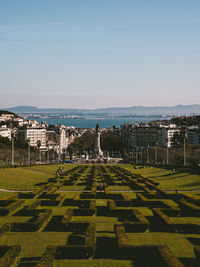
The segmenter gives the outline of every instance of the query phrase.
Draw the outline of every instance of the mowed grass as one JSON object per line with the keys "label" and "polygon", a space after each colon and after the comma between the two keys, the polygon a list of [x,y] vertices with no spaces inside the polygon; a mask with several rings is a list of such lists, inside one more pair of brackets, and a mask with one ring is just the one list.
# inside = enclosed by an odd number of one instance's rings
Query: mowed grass
{"label": "mowed grass", "polygon": [[193,245],[188,241],[187,237],[189,237],[189,235],[182,235],[174,233],[161,233],[157,232],[155,233],[127,233],[128,238],[131,245],[137,246],[154,245],[167,245],[177,258],[178,257],[182,257],[193,258],[195,257],[193,249]]}
{"label": "mowed grass", "polygon": [[[15,186],[18,188],[28,186],[32,186],[38,183],[46,181],[48,178],[55,177],[56,170],[59,169],[57,165],[51,165],[43,166],[39,165],[41,166],[22,167],[16,168],[12,168],[0,169],[0,187],[5,188],[14,188]],[[65,171],[66,171],[74,167],[74,166],[75,165],[72,164],[68,165],[59,165],[59,166],[63,167]]]}
{"label": "mowed grass", "polygon": [[200,174],[189,172],[174,171],[160,168],[156,168],[152,167],[140,169],[134,169],[133,166],[129,165],[122,165],[124,166],[121,166],[135,174],[141,174],[143,177],[150,178],[160,183],[159,187],[163,189],[169,190],[173,190],[177,189],[182,190],[187,190],[200,189]]}
{"label": "mowed grass", "polygon": [[134,264],[129,260],[124,260],[106,259],[94,259],[90,260],[54,260],[53,267],[64,267],[68,266],[73,267],[110,267],[134,267]]}
{"label": "mowed grass", "polygon": [[62,232],[12,232],[8,232],[0,241],[0,245],[6,245],[10,246],[15,245],[17,244],[21,246],[21,250],[20,257],[41,257],[41,256],[44,252],[47,246],[52,245],[58,246],[59,245],[64,246],[70,233]]}

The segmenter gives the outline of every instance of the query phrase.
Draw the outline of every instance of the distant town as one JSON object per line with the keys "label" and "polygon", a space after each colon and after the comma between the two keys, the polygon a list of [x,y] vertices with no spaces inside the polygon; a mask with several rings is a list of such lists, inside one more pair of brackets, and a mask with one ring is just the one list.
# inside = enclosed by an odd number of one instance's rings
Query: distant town
{"label": "distant town", "polygon": [[[137,163],[151,163],[170,164],[170,158],[168,154],[171,148],[171,154],[175,154],[172,150],[176,148],[177,155],[173,155],[173,160],[171,155],[171,160],[171,161],[186,165],[191,163],[199,165],[199,157],[198,157],[200,141],[200,116],[183,116],[179,117],[175,117],[169,120],[157,120],[146,123],[133,123],[129,124],[125,123],[118,127],[114,126],[106,128],[100,128],[100,132],[110,134],[112,141],[115,136],[124,144],[124,148],[117,152],[117,148],[107,148],[104,145],[104,154],[112,154],[123,160],[126,158],[131,159]],[[75,128],[74,126],[54,125],[48,125],[45,121],[39,122],[35,119],[29,119],[29,116],[25,116],[17,115],[11,112],[0,111],[0,131],[1,143],[6,143],[5,140],[9,140],[13,145],[13,151],[15,143],[26,144],[29,153],[24,161],[30,163],[32,159],[38,157],[31,157],[31,151],[37,150],[40,152],[39,161],[59,160],[66,160],[68,155],[70,160],[79,152],[84,155],[79,155],[84,159],[87,153],[91,153],[87,147],[84,149],[79,148],[70,155],[70,146],[75,142],[82,137],[83,143],[86,143],[86,136],[94,135],[96,128]],[[11,157],[7,157],[7,164],[16,164],[14,150]],[[161,149],[160,157],[154,153],[153,157],[151,150],[155,151],[155,147],[158,154]],[[46,114],[45,117],[41,115],[36,115],[40,118],[46,118],[53,116]],[[185,151],[181,154],[181,150],[186,149],[187,145],[188,152],[192,149],[192,154]],[[76,118],[76,115],[65,115],[66,118]],[[5,163],[1,157],[1,163]],[[167,152],[162,152],[164,148]],[[43,156],[46,152],[46,158]],[[194,148],[196,152],[194,154]]]}

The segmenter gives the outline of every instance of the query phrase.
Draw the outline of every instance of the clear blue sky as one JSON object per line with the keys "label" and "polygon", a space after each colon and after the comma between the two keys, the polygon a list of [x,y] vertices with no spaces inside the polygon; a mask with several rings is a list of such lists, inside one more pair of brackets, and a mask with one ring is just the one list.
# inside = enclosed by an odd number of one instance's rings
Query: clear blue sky
{"label": "clear blue sky", "polygon": [[0,0],[0,107],[9,107],[19,105],[34,105],[42,107],[90,108],[114,106],[155,105],[200,104],[200,0],[72,0]]}

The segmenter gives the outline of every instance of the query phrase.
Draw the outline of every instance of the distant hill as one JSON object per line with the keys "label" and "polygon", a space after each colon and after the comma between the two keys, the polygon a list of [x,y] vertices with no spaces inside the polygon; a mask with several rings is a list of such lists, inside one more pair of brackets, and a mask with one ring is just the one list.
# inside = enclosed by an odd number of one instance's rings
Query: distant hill
{"label": "distant hill", "polygon": [[104,108],[98,109],[76,109],[54,108],[40,108],[33,106],[18,106],[11,108],[6,108],[5,110],[19,114],[20,113],[49,113],[73,115],[78,115],[107,116],[127,116],[142,115],[146,116],[157,115],[176,115],[174,116],[183,115],[187,115],[200,114],[200,105],[196,104],[197,105],[187,105],[165,106],[157,106],[147,107],[143,106],[121,107]]}

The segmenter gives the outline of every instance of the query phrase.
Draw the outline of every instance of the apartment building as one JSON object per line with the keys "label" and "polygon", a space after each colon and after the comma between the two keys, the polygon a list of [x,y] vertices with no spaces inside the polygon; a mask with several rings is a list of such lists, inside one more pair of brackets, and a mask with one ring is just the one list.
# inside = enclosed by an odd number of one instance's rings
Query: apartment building
{"label": "apartment building", "polygon": [[26,127],[19,129],[18,134],[18,138],[21,139],[25,140],[29,140],[30,146],[34,147],[38,147],[42,150],[45,150],[46,148],[46,128],[38,126],[34,127],[30,126],[26,126]]}
{"label": "apartment building", "polygon": [[11,140],[11,133],[12,133],[11,129],[7,128],[6,126],[2,126],[1,128],[0,126],[0,136],[7,138]]}
{"label": "apartment building", "polygon": [[191,129],[188,129],[187,134],[187,140],[189,144],[195,145],[199,145],[200,143],[200,130],[199,128],[193,129],[189,128]]}
{"label": "apartment building", "polygon": [[172,138],[175,132],[179,131],[179,129],[163,127],[159,127],[159,126],[155,127],[144,125],[124,124],[121,128],[121,137],[124,142],[125,142],[129,149],[132,149],[137,147],[141,147],[156,146],[156,145],[166,147],[171,147],[172,143]]}

